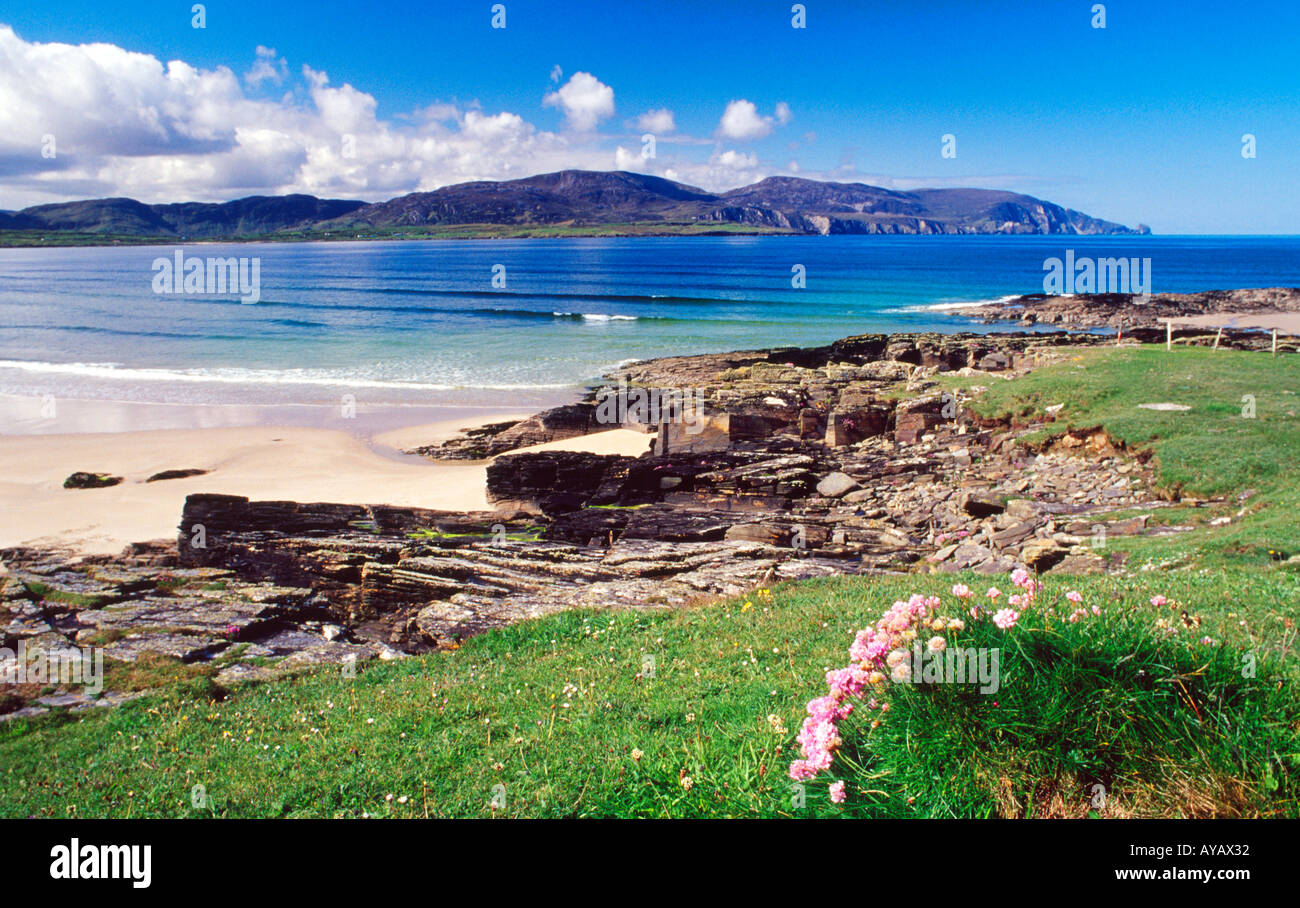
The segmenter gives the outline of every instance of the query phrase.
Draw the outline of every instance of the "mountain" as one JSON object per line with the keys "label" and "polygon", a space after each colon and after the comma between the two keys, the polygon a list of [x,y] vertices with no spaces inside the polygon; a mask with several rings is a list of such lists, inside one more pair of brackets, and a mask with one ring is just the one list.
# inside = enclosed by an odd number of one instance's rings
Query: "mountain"
{"label": "mountain", "polygon": [[548,225],[587,226],[661,221],[735,224],[812,234],[871,233],[934,234],[975,233],[1126,234],[1143,232],[1021,194],[982,189],[934,189],[900,192],[858,183],[832,183],[792,177],[770,177],[758,183],[718,194],[654,176],[625,172],[564,171],[514,180],[463,183],[365,206],[335,220],[338,228],[386,228],[483,224],[519,226]]}
{"label": "mountain", "polygon": [[0,215],[0,228],[155,236],[186,236],[194,238],[259,235],[310,227],[319,222],[340,216],[364,206],[362,201],[324,200],[308,195],[296,194],[276,197],[254,196],[223,203],[199,203],[195,202],[149,205],[128,198],[114,198],[42,205],[25,209],[10,216],[10,225]]}
{"label": "mountain", "polygon": [[646,174],[570,170],[505,181],[474,181],[406,195],[378,203],[320,199],[306,195],[246,198],[224,203],[183,203],[148,205],[129,199],[117,198],[44,205],[0,215],[0,231],[17,229],[196,238],[263,235],[286,231],[344,231],[465,226],[566,227],[575,232],[604,225],[641,224],[673,226],[714,224],[773,229],[805,234],[965,234],[969,233],[1128,234],[1148,232],[1103,220],[1025,195],[983,189],[926,189],[902,192],[856,183],[834,183],[791,177],[770,177],[752,185],[719,194]]}

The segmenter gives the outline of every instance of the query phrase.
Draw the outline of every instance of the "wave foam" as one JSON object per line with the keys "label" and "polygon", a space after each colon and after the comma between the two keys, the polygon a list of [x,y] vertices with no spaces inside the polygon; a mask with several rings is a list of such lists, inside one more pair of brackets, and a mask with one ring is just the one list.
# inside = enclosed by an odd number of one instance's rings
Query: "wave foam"
{"label": "wave foam", "polygon": [[119,381],[275,385],[296,385],[353,388],[375,388],[414,391],[502,390],[515,391],[571,388],[572,384],[506,383],[442,383],[356,378],[341,375],[313,374],[304,370],[200,369],[182,370],[126,367],[115,363],[55,363],[36,361],[0,360],[0,369],[8,368],[30,373],[54,375],[73,375],[81,377]]}

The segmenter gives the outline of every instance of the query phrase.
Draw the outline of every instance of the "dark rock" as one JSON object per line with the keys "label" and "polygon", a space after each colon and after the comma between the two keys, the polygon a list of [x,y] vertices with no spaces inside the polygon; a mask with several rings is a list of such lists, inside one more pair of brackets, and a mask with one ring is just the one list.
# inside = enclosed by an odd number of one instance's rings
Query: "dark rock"
{"label": "dark rock", "polygon": [[578,403],[554,408],[515,423],[500,423],[466,432],[464,437],[451,439],[441,444],[414,448],[407,453],[415,453],[438,460],[488,459],[516,449],[589,434],[616,427],[598,423],[596,407],[591,403]]}
{"label": "dark rock", "polygon": [[859,484],[852,478],[841,472],[833,472],[818,482],[816,489],[819,495],[829,498],[839,498],[860,488]]}
{"label": "dark rock", "polygon": [[1005,505],[999,497],[985,492],[971,491],[963,494],[961,500],[961,507],[964,512],[978,519],[1001,513],[1005,510]]}
{"label": "dark rock", "polygon": [[64,489],[86,489],[106,487],[116,485],[122,482],[122,477],[103,473],[75,472],[64,480],[63,485]]}
{"label": "dark rock", "polygon": [[487,499],[496,507],[539,511],[545,514],[555,514],[579,509],[589,503],[606,504],[622,501],[629,467],[636,459],[615,455],[600,455],[577,452],[550,451],[501,456],[487,467]]}
{"label": "dark rock", "polygon": [[191,468],[187,469],[179,469],[165,470],[154,474],[147,478],[146,482],[151,482],[185,478],[197,476],[206,475],[209,471],[202,469]]}

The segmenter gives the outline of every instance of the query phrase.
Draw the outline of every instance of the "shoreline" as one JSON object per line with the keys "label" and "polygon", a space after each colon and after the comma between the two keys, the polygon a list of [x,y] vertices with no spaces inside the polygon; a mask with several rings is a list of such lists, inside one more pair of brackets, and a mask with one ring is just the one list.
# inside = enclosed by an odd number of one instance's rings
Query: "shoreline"
{"label": "shoreline", "polygon": [[[0,449],[0,503],[14,520],[0,546],[21,540],[39,547],[5,547],[2,584],[27,617],[9,627],[17,640],[105,640],[106,657],[129,663],[145,653],[209,664],[217,685],[270,678],[305,664],[393,658],[458,647],[470,635],[576,608],[669,608],[815,577],[909,572],[988,575],[1017,570],[1082,574],[1125,570],[1126,552],[1094,552],[1088,534],[1159,536],[1165,528],[1149,524],[1157,507],[1212,503],[1158,488],[1155,467],[1099,429],[1070,427],[1045,446],[1021,441],[1057,420],[1058,406],[1020,425],[1011,417],[981,418],[970,403],[991,385],[1078,360],[1080,348],[1111,346],[1097,334],[859,334],[824,346],[644,360],[626,369],[628,384],[646,388],[697,386],[705,394],[703,421],[659,417],[654,434],[639,417],[612,430],[590,400],[491,427],[454,449],[479,460],[404,463],[384,458],[352,435],[329,429],[267,427],[15,438]],[[466,426],[458,421],[389,432],[374,443],[396,445],[453,434]],[[60,477],[88,470],[113,471],[119,482],[64,488]],[[1133,342],[1163,340],[1163,329],[1135,329]],[[160,480],[155,471],[212,471]],[[939,373],[966,381],[947,392]],[[450,453],[425,444],[426,457]],[[234,637],[257,650],[231,649]]]}
{"label": "shoreline", "polygon": [[[187,495],[203,493],[242,495],[253,499],[350,502],[468,512],[487,510],[486,462],[436,463],[403,450],[453,439],[466,429],[529,417],[532,410],[474,408],[459,417],[447,417],[444,408],[403,408],[356,419],[351,426],[260,424],[6,435],[0,449],[0,505],[6,517],[0,524],[0,548],[23,546],[63,550],[80,555],[116,555],[133,543],[165,539],[173,542]],[[535,446],[529,450],[572,450],[596,453],[641,453],[648,441],[641,433],[618,430]],[[74,472],[106,473],[122,480],[103,488],[65,489],[62,482]],[[202,475],[149,482],[149,477],[164,470],[204,470]],[[427,420],[429,409],[443,410],[442,419]]]}
{"label": "shoreline", "polygon": [[[0,449],[0,504],[7,516],[0,526],[0,547],[31,546],[59,548],[83,554],[117,554],[132,543],[173,538],[188,495],[207,494],[241,495],[251,500],[349,503],[463,512],[488,511],[488,458],[433,460],[407,451],[429,454],[469,429],[496,425],[488,440],[502,434],[500,423],[535,423],[491,454],[558,451],[635,456],[648,452],[650,436],[624,427],[597,431],[564,423],[573,413],[549,427],[535,401],[513,406],[378,406],[358,409],[352,418],[344,418],[335,405],[198,405],[56,400],[57,418],[41,425],[41,399],[0,395],[0,424],[45,430],[7,435]],[[747,370],[753,363],[821,356],[828,362],[859,358],[858,345],[880,357],[894,342],[931,335],[858,335],[821,348],[732,352],[645,360],[619,370],[646,387],[686,387],[711,384],[718,370]],[[1172,309],[1165,318],[1189,319],[1213,309],[1220,322],[1255,315],[1265,297],[1273,314],[1300,319],[1300,291],[1265,289],[1157,297]],[[1066,341],[1097,343],[1108,318],[1127,318],[1135,307],[1132,297],[1113,295],[1089,300],[1105,309],[1063,331]],[[1058,343],[1063,338],[1015,331],[978,338],[959,332],[936,332],[956,344],[996,350],[1012,341]],[[64,479],[77,472],[108,474],[121,480],[101,488],[63,488]],[[1004,355],[959,354],[980,368],[1006,369],[1009,362]],[[963,308],[971,318],[1007,318],[1013,302],[995,308]],[[560,410],[578,408],[584,396],[577,386],[567,395],[549,395]],[[1128,329],[1125,337],[1163,342],[1162,328]],[[204,471],[199,475],[148,482],[153,473],[182,470]],[[739,413],[737,419],[775,419],[766,399],[750,417]],[[1261,342],[1233,331],[1228,342],[1258,348]],[[778,407],[783,421],[794,417]]]}

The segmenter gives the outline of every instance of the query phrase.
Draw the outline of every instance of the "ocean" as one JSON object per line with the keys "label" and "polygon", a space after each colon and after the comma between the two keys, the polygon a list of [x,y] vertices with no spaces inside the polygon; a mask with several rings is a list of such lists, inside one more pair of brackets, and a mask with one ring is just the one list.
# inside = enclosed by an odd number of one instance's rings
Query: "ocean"
{"label": "ocean", "polygon": [[[999,330],[961,317],[960,306],[1043,289],[1044,260],[1065,255],[1150,258],[1153,292],[1300,284],[1300,237],[764,237],[606,238],[226,244],[0,250],[0,394],[31,398],[215,406],[335,406],[349,397],[360,408],[403,406],[536,406],[562,399],[625,361],[666,355],[820,343],[863,332]],[[173,258],[179,248],[185,256],[257,259],[260,300],[244,305],[236,293],[157,293],[155,260]]]}

